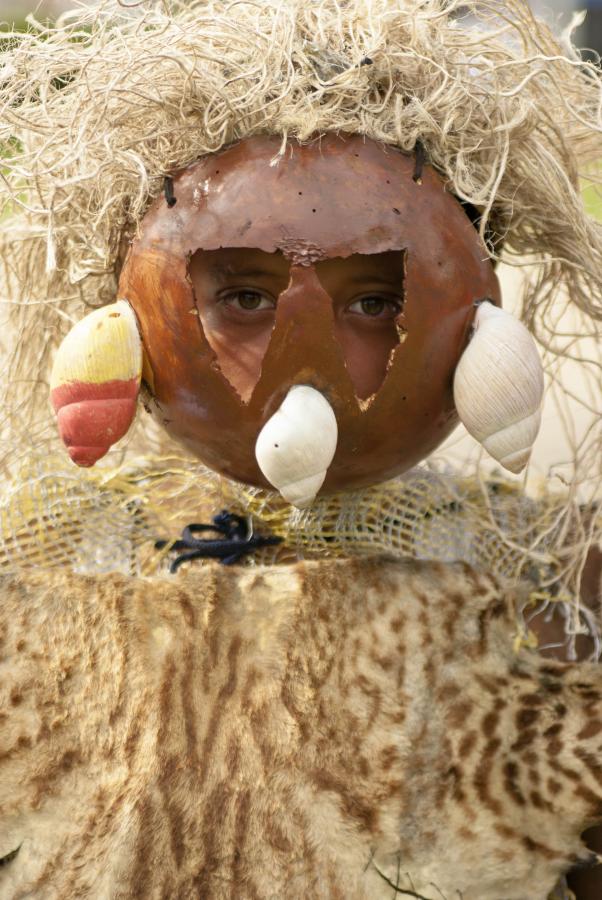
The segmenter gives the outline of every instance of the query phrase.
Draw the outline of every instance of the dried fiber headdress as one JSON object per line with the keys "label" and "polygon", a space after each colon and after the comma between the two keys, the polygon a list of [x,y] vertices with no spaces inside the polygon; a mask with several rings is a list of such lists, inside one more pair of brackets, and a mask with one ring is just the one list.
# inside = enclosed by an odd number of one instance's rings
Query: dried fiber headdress
{"label": "dried fiber headdress", "polygon": [[[31,22],[28,33],[6,35],[0,65],[0,134],[4,204],[2,225],[3,383],[0,473],[11,481],[4,504],[7,562],[19,558],[19,534],[45,528],[59,501],[38,486],[50,475],[40,461],[57,442],[48,400],[48,371],[56,346],[75,321],[92,308],[116,300],[116,282],[127,246],[151,201],[162,192],[165,177],[200,157],[254,134],[274,134],[302,142],[328,132],[361,134],[411,153],[418,141],[452,193],[471,208],[492,256],[529,273],[509,301],[540,343],[549,383],[569,437],[558,480],[547,484],[540,529],[520,522],[518,489],[508,490],[508,505],[491,501],[491,485],[476,479],[475,544],[491,534],[491,566],[511,549],[521,561],[511,574],[532,574],[547,597],[576,595],[585,557],[599,527],[595,505],[602,475],[600,425],[590,418],[600,412],[601,353],[597,339],[602,311],[602,225],[584,208],[584,178],[594,190],[602,151],[602,96],[597,68],[580,60],[566,35],[561,44],[520,0],[348,0],[307,3],[296,0],[124,3],[110,0],[63,15],[53,27]],[[166,440],[142,421],[125,457],[123,448],[112,452],[110,465],[137,463],[129,508],[139,517],[152,492]],[[406,488],[390,486],[398,506],[386,514],[395,523],[438,514],[440,503],[428,487],[408,505]],[[351,534],[358,497],[332,499],[341,531]],[[76,473],[84,495],[100,476]],[[171,516],[167,473],[161,492],[164,515]],[[348,543],[334,539],[315,551],[334,552]],[[70,555],[51,551],[50,564],[67,561]],[[241,508],[257,510],[253,503],[238,492]],[[405,543],[390,539],[392,548],[414,553]],[[436,542],[423,555],[446,555]],[[577,387],[564,377],[576,365]]]}

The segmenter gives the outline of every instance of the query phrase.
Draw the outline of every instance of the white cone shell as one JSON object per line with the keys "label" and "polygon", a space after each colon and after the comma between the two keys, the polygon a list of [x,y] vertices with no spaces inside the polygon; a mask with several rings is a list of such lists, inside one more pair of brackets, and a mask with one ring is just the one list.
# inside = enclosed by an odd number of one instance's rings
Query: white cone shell
{"label": "white cone shell", "polygon": [[479,441],[487,452],[510,472],[519,473],[527,463],[540,426],[543,391],[543,371],[537,347],[527,328],[512,315],[488,302],[483,302],[476,312],[473,337],[461,358],[454,375],[454,400],[459,416],[469,433]]}
{"label": "white cone shell", "polygon": [[263,427],[256,442],[255,453],[258,465],[266,479],[278,490],[283,498],[298,508],[304,508],[310,505],[322,485],[336,450],[338,435],[336,418],[331,406],[322,394],[311,386],[297,385],[290,389],[281,406]]}

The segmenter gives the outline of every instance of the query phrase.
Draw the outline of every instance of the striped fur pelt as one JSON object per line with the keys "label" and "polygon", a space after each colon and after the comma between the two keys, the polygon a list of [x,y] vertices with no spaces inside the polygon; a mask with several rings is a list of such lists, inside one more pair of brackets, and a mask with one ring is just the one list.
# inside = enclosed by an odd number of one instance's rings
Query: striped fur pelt
{"label": "striped fur pelt", "polygon": [[582,830],[602,814],[602,669],[594,665],[550,662],[528,651],[513,652],[513,603],[491,578],[460,564],[396,561],[380,557],[231,570],[210,565],[174,578],[95,577],[49,572],[6,577],[0,582],[0,897],[5,898],[91,898],[95,900],[219,898],[377,900],[405,895],[442,900],[543,900],[569,866],[595,861],[578,839]]}

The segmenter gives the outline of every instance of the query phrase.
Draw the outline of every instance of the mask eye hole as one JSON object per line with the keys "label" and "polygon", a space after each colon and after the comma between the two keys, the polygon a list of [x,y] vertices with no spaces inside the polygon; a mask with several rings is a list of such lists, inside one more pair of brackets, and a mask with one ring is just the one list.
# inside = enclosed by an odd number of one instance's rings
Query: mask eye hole
{"label": "mask eye hole", "polygon": [[202,330],[215,356],[215,361],[224,376],[244,402],[248,402],[261,375],[262,363],[272,335],[278,298],[286,289],[290,281],[290,265],[281,252],[267,253],[258,249],[238,248],[226,248],[212,251],[198,250],[192,257],[189,264],[189,276],[193,289],[196,309]]}
{"label": "mask eye hole", "polygon": [[379,254],[354,254],[348,257],[324,260],[317,263],[315,269],[323,288],[332,297],[335,322],[335,336],[342,348],[347,370],[358,400],[368,402],[375,396],[382,384],[393,358],[393,354],[406,337],[404,313],[406,300],[405,295],[406,251],[387,251]]}

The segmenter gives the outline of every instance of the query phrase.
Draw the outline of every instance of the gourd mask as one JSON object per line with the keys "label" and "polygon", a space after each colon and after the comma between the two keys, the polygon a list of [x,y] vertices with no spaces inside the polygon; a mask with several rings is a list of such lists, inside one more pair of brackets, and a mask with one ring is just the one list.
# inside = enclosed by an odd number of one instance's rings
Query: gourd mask
{"label": "gourd mask", "polygon": [[[401,473],[432,452],[458,423],[453,376],[472,332],[479,303],[509,319],[500,309],[498,282],[484,245],[467,214],[431,166],[418,166],[416,157],[361,137],[329,135],[308,145],[289,143],[281,156],[279,137],[253,137],[194,163],[168,181],[169,190],[148,209],[121,273],[118,304],[97,311],[77,325],[59,350],[51,384],[61,432],[76,463],[91,465],[124,433],[133,415],[135,387],[144,377],[150,409],[169,433],[212,469],[249,484],[278,488],[291,503],[306,506],[317,493],[360,487]],[[540,421],[541,373],[529,343],[525,379],[533,388],[527,399],[504,387],[504,401],[495,404],[493,425],[486,420],[492,402],[479,370],[484,354],[463,367],[461,413],[466,425],[483,442],[523,420],[531,422],[526,457]],[[97,368],[73,362],[89,340],[96,344]],[[504,325],[497,323],[488,352],[490,361],[504,344]],[[526,462],[513,444],[508,452],[488,448],[499,460],[516,454],[510,469]],[[114,336],[120,327],[128,332],[128,346]],[[510,381],[523,377],[508,363]],[[116,401],[122,418],[110,415]],[[513,320],[523,338],[527,330]]]}

